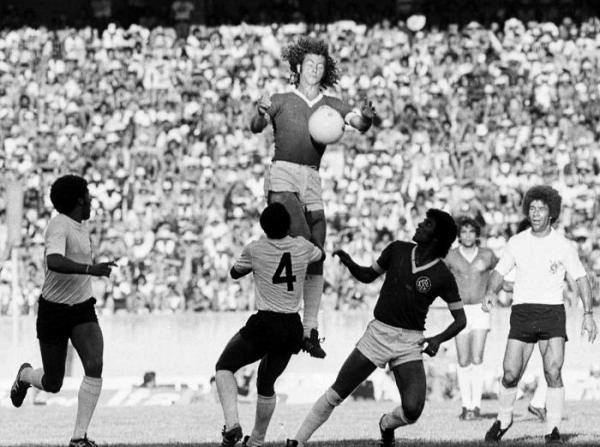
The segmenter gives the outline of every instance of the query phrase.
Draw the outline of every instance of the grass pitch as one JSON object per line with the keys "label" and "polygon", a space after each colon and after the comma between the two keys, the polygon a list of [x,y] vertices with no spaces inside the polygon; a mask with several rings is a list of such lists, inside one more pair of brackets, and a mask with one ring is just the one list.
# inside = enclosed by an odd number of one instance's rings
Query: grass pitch
{"label": "grass pitch", "polygon": [[[217,403],[202,403],[193,405],[114,407],[98,407],[88,435],[102,446],[119,447],[185,447],[210,447],[219,445],[223,416]],[[479,447],[487,445],[481,440],[495,418],[496,402],[484,402],[482,420],[462,422],[457,419],[460,408],[459,402],[428,402],[421,418],[416,424],[396,430],[397,445],[430,447],[455,446]],[[66,446],[71,435],[76,411],[74,407],[65,408],[56,406],[40,407],[28,405],[20,409],[0,407],[0,446]],[[347,402],[335,411],[329,421],[316,432],[310,445],[317,447],[372,447],[377,445],[378,433],[377,423],[381,414],[395,405],[388,402]],[[579,446],[600,446],[600,412],[597,401],[580,402],[568,402],[561,430],[567,443]],[[519,401],[515,407],[515,424],[505,436],[502,446],[530,445],[542,445],[545,426],[526,411],[526,402]],[[292,437],[311,405],[291,405],[281,404],[275,411],[267,437],[267,446],[283,446],[287,437]],[[254,404],[240,404],[240,418],[245,433],[250,433],[253,424]]]}

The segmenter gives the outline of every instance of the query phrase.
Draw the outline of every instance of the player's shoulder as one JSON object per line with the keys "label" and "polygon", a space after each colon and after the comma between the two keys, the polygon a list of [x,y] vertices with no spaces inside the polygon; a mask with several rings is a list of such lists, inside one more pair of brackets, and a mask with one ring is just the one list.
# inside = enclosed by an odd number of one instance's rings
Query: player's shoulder
{"label": "player's shoulder", "polygon": [[69,224],[69,218],[65,215],[60,213],[55,215],[50,218],[47,225],[47,229],[53,230],[58,229],[66,229]]}
{"label": "player's shoulder", "polygon": [[531,238],[531,229],[527,229],[525,230],[520,232],[512,236],[508,239],[508,244],[518,244],[522,242]]}

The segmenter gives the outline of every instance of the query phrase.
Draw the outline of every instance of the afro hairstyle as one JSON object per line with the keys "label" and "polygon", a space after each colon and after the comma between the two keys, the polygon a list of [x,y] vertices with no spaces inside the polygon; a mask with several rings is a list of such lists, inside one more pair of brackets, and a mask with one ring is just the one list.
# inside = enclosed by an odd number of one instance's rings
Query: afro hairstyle
{"label": "afro hairstyle", "polygon": [[327,43],[323,40],[305,36],[299,39],[285,48],[282,53],[282,58],[288,62],[292,72],[291,83],[297,86],[299,81],[299,77],[298,66],[301,66],[307,54],[315,54],[325,57],[325,68],[323,76],[320,82],[321,88],[327,88],[332,87],[339,81],[339,70],[336,62],[329,54]]}
{"label": "afro hairstyle", "polygon": [[529,216],[529,209],[532,202],[536,200],[541,201],[547,205],[549,209],[550,222],[553,223],[557,220],[560,214],[562,199],[558,191],[550,186],[542,185],[538,185],[530,188],[526,193],[523,200],[523,205],[522,209],[525,216]]}
{"label": "afro hairstyle", "polygon": [[289,234],[291,219],[289,214],[284,205],[278,202],[273,202],[266,207],[262,212],[259,219],[260,225],[269,239],[281,239]]}
{"label": "afro hairstyle", "polygon": [[457,236],[458,230],[455,220],[453,219],[451,215],[441,210],[432,208],[427,211],[426,216],[434,221],[435,221],[435,238],[438,240],[436,256],[442,258],[446,257]]}
{"label": "afro hairstyle", "polygon": [[86,180],[82,177],[74,175],[65,175],[55,180],[51,187],[50,194],[51,202],[56,210],[62,214],[68,214],[74,210],[80,198],[85,198],[88,191],[88,185]]}

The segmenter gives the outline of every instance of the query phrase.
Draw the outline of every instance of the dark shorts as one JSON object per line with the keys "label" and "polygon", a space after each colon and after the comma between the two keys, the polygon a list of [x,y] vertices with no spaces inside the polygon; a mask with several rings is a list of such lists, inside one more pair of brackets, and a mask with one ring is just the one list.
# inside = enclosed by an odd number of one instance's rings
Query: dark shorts
{"label": "dark shorts", "polygon": [[52,302],[40,297],[39,301],[38,312],[36,323],[37,336],[40,341],[53,344],[64,343],[70,338],[73,328],[78,325],[93,322],[97,323],[98,321],[94,306],[96,301],[93,297],[81,303],[70,305]]}
{"label": "dark shorts", "polygon": [[243,339],[251,342],[255,345],[261,347],[266,353],[273,352],[295,354],[299,352],[302,346],[303,336],[303,326],[300,317],[298,313],[288,314],[269,311],[258,311],[249,318],[244,327],[241,328],[239,332]]}
{"label": "dark shorts", "polygon": [[535,343],[540,340],[547,340],[553,338],[561,337],[568,341],[566,330],[566,314],[564,305],[526,304],[513,305],[510,317],[510,326],[509,339],[514,339],[528,343]]}

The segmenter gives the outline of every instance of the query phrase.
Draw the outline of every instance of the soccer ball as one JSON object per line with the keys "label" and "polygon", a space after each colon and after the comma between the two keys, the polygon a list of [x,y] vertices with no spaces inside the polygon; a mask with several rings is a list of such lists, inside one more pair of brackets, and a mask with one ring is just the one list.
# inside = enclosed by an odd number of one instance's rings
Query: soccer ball
{"label": "soccer ball", "polygon": [[341,138],[344,132],[344,120],[340,113],[331,107],[326,105],[321,105],[310,117],[308,123],[309,132],[313,140],[324,145],[335,143]]}

